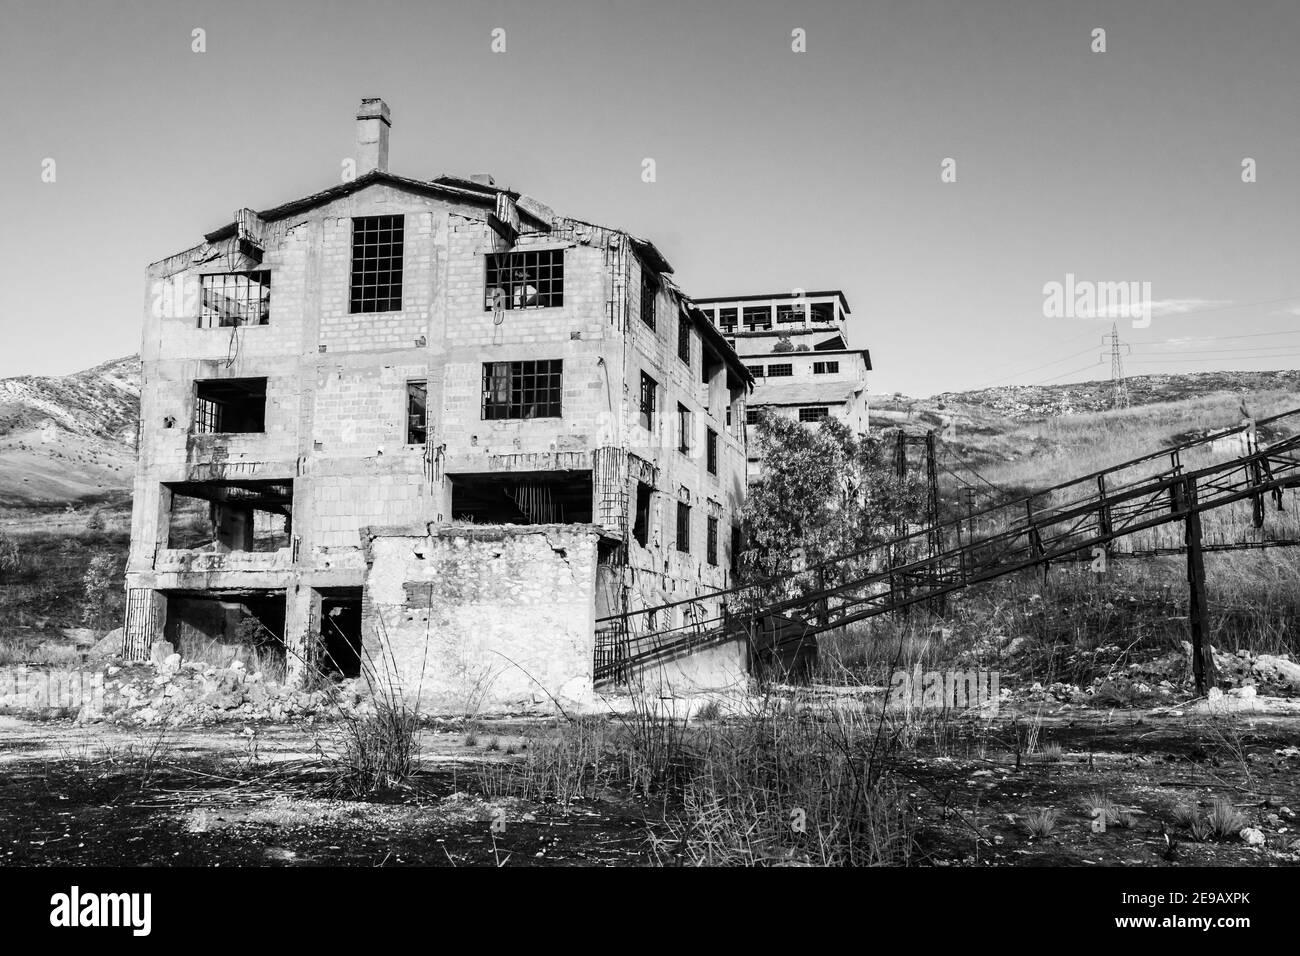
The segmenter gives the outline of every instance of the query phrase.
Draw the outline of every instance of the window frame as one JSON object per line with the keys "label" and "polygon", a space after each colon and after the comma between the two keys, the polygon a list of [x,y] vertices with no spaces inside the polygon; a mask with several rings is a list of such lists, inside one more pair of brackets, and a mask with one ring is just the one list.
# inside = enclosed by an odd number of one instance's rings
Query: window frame
{"label": "window frame", "polygon": [[641,322],[653,330],[657,329],[656,302],[659,289],[659,279],[649,267],[642,263],[641,268],[640,299],[640,307],[639,311]]}
{"label": "window frame", "polygon": [[691,338],[692,322],[687,316],[679,314],[677,351],[679,359],[689,367],[691,366]]}
{"label": "window frame", "polygon": [[676,502],[676,529],[675,550],[681,553],[690,554],[690,521],[691,505],[679,499]]}
{"label": "window frame", "polygon": [[[816,423],[830,417],[830,411],[828,406],[801,406],[798,412],[798,420],[802,423]],[[805,412],[818,414],[806,416]]]}
{"label": "window frame", "polygon": [[[197,327],[203,329],[261,326],[269,325],[272,269],[257,269],[215,273],[204,273],[200,275],[200,300]],[[236,293],[233,300],[242,307],[235,321],[226,321],[226,317],[209,305],[209,291],[214,280],[223,280],[221,285],[234,284]],[[250,313],[254,299],[252,293],[255,288],[260,291],[257,297],[257,322],[240,321]],[[247,287],[239,288],[238,279],[249,279]],[[253,277],[265,277],[264,283],[259,279]],[[224,296],[224,289],[219,294]]]}
{"label": "window frame", "polygon": [[[404,214],[352,217],[349,294],[349,314],[378,314],[403,311],[404,284]],[[367,276],[388,275],[388,282],[366,281]],[[380,269],[378,263],[388,262],[388,269]],[[375,268],[366,268],[367,262],[375,262]],[[363,255],[369,249],[375,250],[373,255]],[[374,241],[367,242],[366,237],[375,235]],[[380,289],[386,290],[387,295],[379,296]],[[385,249],[388,255],[379,255]]]}
{"label": "window frame", "polygon": [[[484,254],[484,311],[528,311],[564,307],[565,263],[565,248],[515,249],[505,252]],[[533,304],[529,304],[527,290],[531,286],[535,291]]]}
{"label": "window frame", "polygon": [[775,363],[768,365],[765,377],[793,377],[793,363]]}
{"label": "window frame", "polygon": [[711,566],[718,567],[718,554],[719,518],[713,515],[707,515],[706,544],[706,561]]}
{"label": "window frame", "polygon": [[[770,306],[746,306],[741,309],[741,323],[746,331],[769,331],[773,329],[772,310]],[[767,313],[761,323],[750,317],[760,313]]]}
{"label": "window frame", "polygon": [[713,475],[717,475],[719,458],[718,451],[718,442],[719,436],[718,432],[710,427],[706,427],[706,468],[709,473]]}
{"label": "window frame", "polygon": [[[528,360],[483,362],[482,366],[481,421],[528,421],[563,417],[563,359]],[[543,408],[540,413],[526,414],[522,412],[529,408]],[[508,397],[503,400],[496,397],[504,390]],[[505,367],[505,378],[500,375],[501,367]]]}
{"label": "window frame", "polygon": [[[409,446],[422,446],[427,444],[428,424],[428,379],[409,379],[406,383],[406,439],[405,444]],[[422,420],[418,426],[415,423],[415,413],[411,410],[417,389],[421,396],[421,414]],[[417,431],[423,435],[417,440],[413,440],[413,436]]]}
{"label": "window frame", "polygon": [[657,407],[657,394],[658,382],[642,369],[640,377],[639,416],[641,426],[654,433]]}
{"label": "window frame", "polygon": [[694,415],[690,408],[680,401],[677,406],[678,428],[678,452],[688,456],[692,453],[692,444],[691,440],[694,426]]}

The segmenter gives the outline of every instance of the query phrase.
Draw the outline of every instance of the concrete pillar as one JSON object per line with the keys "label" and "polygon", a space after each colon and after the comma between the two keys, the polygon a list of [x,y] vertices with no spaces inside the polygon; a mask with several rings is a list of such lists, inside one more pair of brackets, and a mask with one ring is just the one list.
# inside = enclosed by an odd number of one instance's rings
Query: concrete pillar
{"label": "concrete pillar", "polygon": [[292,686],[301,686],[318,666],[319,650],[319,627],[321,608],[320,593],[313,588],[301,585],[287,588],[286,594],[284,642],[286,651],[287,683]]}

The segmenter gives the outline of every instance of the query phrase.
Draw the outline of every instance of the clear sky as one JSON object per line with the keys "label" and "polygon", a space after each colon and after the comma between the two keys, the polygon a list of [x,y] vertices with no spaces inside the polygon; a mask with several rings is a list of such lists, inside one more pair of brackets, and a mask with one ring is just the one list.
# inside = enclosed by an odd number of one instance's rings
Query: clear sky
{"label": "clear sky", "polygon": [[[332,185],[352,147],[359,98],[382,95],[394,113],[390,170],[413,177],[484,171],[564,213],[625,228],[657,242],[687,293],[703,296],[842,287],[853,309],[852,344],[873,351],[872,391],[924,395],[944,390],[1109,376],[1109,365],[1094,364],[1108,321],[1044,316],[1044,284],[1066,280],[1150,282],[1151,327],[1120,329],[1132,348],[1130,372],[1295,367],[1300,359],[1300,3],[1295,0],[915,0],[861,2],[551,0],[254,2],[0,0],[0,182],[7,214],[0,230],[0,375],[65,373],[138,350],[146,263],[188,247],[244,206],[262,209]],[[491,52],[492,29],[505,29],[506,53]],[[657,182],[642,182],[642,159],[655,159]],[[940,182],[944,159],[956,160],[956,182]],[[1242,182],[1242,159],[1255,160],[1257,182]],[[193,29],[206,30],[206,53],[192,52]],[[794,29],[806,30],[806,53],[791,51]],[[1105,29],[1106,52],[1092,52],[1094,28]],[[44,160],[55,160],[55,182],[42,182]]]}

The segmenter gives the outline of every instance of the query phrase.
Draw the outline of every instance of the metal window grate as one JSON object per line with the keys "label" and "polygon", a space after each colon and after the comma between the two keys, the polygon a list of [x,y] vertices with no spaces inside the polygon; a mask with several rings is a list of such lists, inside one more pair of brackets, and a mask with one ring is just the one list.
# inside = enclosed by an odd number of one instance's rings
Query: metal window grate
{"label": "metal window grate", "polygon": [[690,550],[690,518],[691,506],[678,500],[676,519],[676,550],[688,554]]}
{"label": "metal window grate", "polygon": [[750,406],[746,410],[745,421],[747,425],[753,425],[758,424],[760,417],[760,408]]}
{"label": "metal window grate", "polygon": [[745,365],[746,369],[756,378],[760,378],[764,377],[764,365]]}
{"label": "metal window grate", "polygon": [[653,431],[655,424],[656,402],[656,392],[657,384],[655,380],[643,371],[640,380],[640,423],[644,428]]}
{"label": "metal window grate", "polygon": [[767,371],[767,377],[788,377],[793,375],[793,368],[792,364],[773,364],[768,366]]}
{"label": "metal window grate", "polygon": [[193,431],[197,434],[216,434],[222,432],[221,403],[200,397],[196,399]]}
{"label": "metal window grate", "polygon": [[717,566],[718,562],[718,536],[719,522],[717,517],[709,516],[707,520],[706,558],[709,565],[713,566]]}
{"label": "metal window grate", "polygon": [[718,434],[714,429],[708,428],[706,434],[706,462],[708,472],[716,475],[718,472]]}
{"label": "metal window grate", "polygon": [[427,433],[427,381],[421,381],[407,382],[407,421],[406,444],[411,445],[422,445],[426,443]]}
{"label": "metal window grate", "polygon": [[402,215],[355,217],[353,223],[350,304],[350,313],[368,313],[400,311],[402,307],[402,294],[404,219]]}
{"label": "metal window grate", "polygon": [[678,341],[678,355],[681,360],[689,366],[691,363],[691,347],[690,343],[691,323],[689,319],[684,316],[679,316]]}
{"label": "metal window grate", "polygon": [[817,406],[815,407],[804,407],[799,409],[799,421],[804,422],[812,422],[819,421],[829,416],[829,409],[825,406]]}
{"label": "metal window grate", "polygon": [[202,275],[201,280],[201,306],[198,328],[211,328],[269,324],[270,270]]}
{"label": "metal window grate", "polygon": [[560,307],[564,305],[564,249],[552,249],[489,254],[486,263],[484,311],[489,311]]}
{"label": "metal window grate", "polygon": [[562,397],[562,360],[529,361],[484,363],[482,414],[483,420],[518,419],[561,417]]}

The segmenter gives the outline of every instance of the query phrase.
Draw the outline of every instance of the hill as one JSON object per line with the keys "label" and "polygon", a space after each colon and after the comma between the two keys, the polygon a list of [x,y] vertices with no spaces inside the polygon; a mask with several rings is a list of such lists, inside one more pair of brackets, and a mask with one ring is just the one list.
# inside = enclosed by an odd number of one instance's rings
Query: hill
{"label": "hill", "polygon": [[0,380],[0,506],[27,507],[123,499],[131,487],[140,391],[140,363],[137,356],[130,356],[65,376],[22,376]]}

